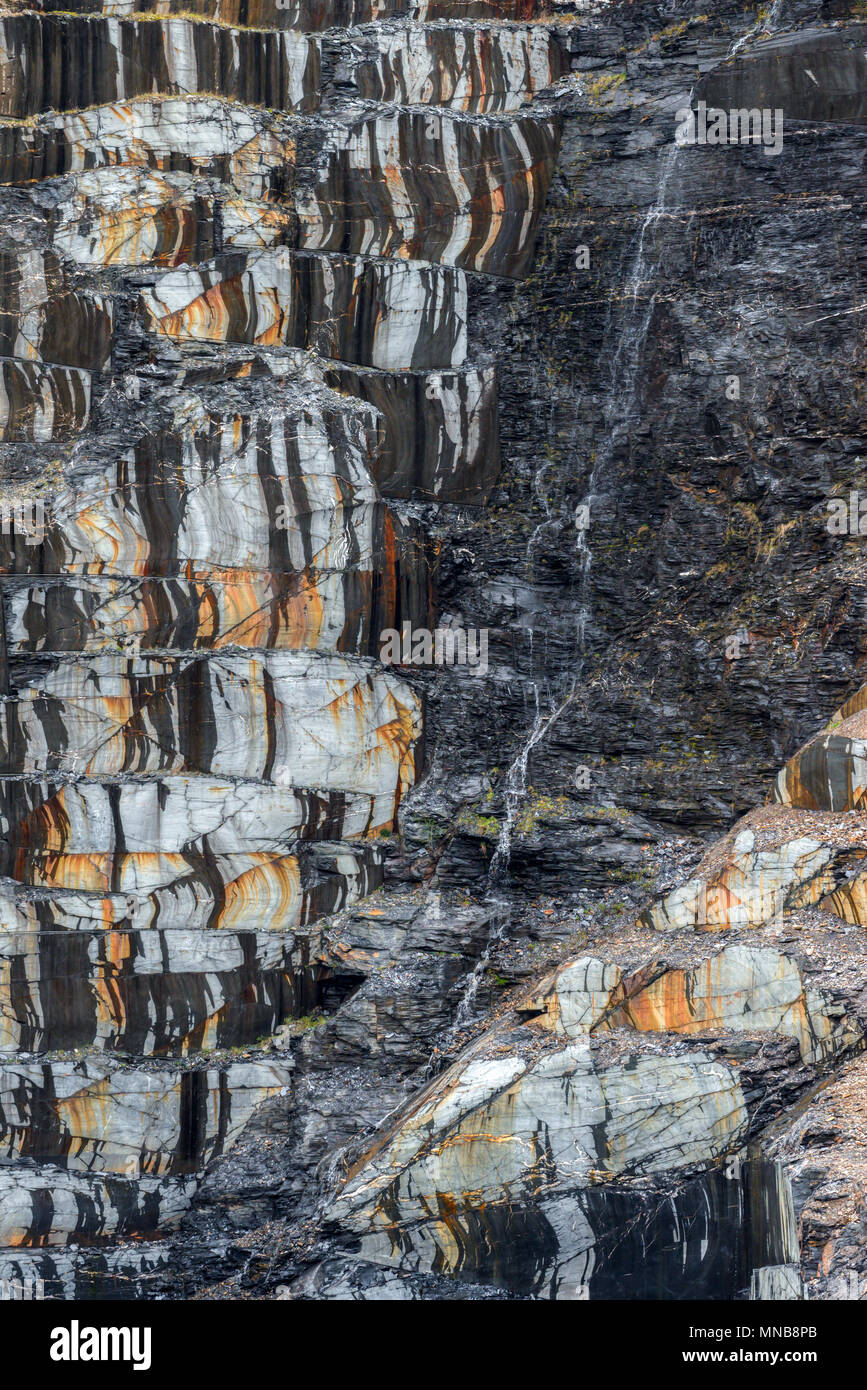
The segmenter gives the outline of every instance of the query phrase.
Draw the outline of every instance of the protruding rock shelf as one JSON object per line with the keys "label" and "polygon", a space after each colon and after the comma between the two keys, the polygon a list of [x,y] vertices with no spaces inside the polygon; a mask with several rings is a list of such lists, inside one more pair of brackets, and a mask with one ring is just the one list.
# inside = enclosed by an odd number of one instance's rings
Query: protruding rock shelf
{"label": "protruding rock shelf", "polygon": [[319,104],[319,43],[310,36],[296,32],[225,28],[179,17],[151,21],[28,14],[0,18],[0,57],[4,72],[0,114],[13,118],[127,101],[148,94],[183,95],[212,91],[247,104],[310,112]]}
{"label": "protruding rock shelf", "polygon": [[309,960],[310,940],[287,933],[213,931],[181,927],[135,931],[83,930],[75,931],[0,930],[0,1053],[36,1053],[89,1049],[96,1052],[124,1052],[142,1057],[206,1052],[245,1044],[276,1031],[286,1017],[307,1013],[320,1003],[328,971]]}

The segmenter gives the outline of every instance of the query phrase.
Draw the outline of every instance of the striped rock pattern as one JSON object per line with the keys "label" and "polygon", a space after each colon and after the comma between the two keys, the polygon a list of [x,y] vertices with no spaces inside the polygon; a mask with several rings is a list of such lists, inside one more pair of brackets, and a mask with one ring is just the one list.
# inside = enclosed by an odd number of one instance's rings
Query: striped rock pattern
{"label": "striped rock pattern", "polygon": [[225,257],[198,269],[167,271],[152,290],[142,291],[143,305],[153,331],[174,339],[308,348],[323,356],[388,369],[461,366],[466,358],[466,287],[459,274],[431,266],[392,264],[343,257],[326,259],[295,255],[282,248]]}
{"label": "striped rock pattern", "polygon": [[833,716],[827,727],[794,756],[778,774],[773,791],[773,804],[742,819],[722,842],[710,850],[693,877],[647,909],[639,920],[660,931],[703,929],[721,930],[762,925],[787,912],[814,905],[854,924],[863,923],[867,909],[867,872],[858,868],[867,855],[867,837],[860,814],[864,804],[867,688],[861,689]]}
{"label": "striped rock pattern", "polygon": [[309,249],[348,252],[439,262],[481,272],[521,279],[531,263],[536,228],[552,175],[559,142],[559,128],[553,120],[544,122],[532,117],[482,123],[446,113],[397,112],[361,120],[336,134],[333,149],[327,150],[316,185],[298,198],[302,246]]}
{"label": "striped rock pattern", "polygon": [[195,1177],[161,1179],[152,1177],[134,1178],[110,1174],[104,1176],[73,1173],[54,1165],[44,1164],[35,1167],[19,1165],[0,1168],[0,1247],[51,1247],[137,1236],[152,1237],[177,1225],[190,1203],[197,1184]]}
{"label": "striped rock pattern", "polygon": [[122,1051],[141,1056],[170,1055],[234,1046],[275,1031],[287,1014],[306,1013],[317,1000],[320,967],[305,962],[307,937],[297,941],[287,933],[214,931],[185,929],[58,931],[10,930],[7,925],[0,933],[0,1053],[47,1052],[85,1048],[98,1052]]}
{"label": "striped rock pattern", "polygon": [[91,373],[79,368],[49,365],[6,358],[0,361],[0,442],[43,442],[51,439],[67,437],[84,429],[89,421],[91,389]]}
{"label": "striped rock pattern", "polygon": [[424,29],[412,25],[393,31],[381,31],[370,41],[370,51],[355,62],[354,78],[361,95],[371,101],[412,105],[436,104],[467,112],[490,113],[514,110],[559,79],[568,66],[568,59],[555,34],[543,27],[519,28],[495,28],[489,27]]}
{"label": "striped rock pattern", "polygon": [[781,803],[810,809],[840,812],[862,810],[867,800],[867,714],[861,710],[834,724],[832,733],[827,731],[812,740],[788,762],[779,775],[775,789],[775,800]]}
{"label": "striped rock pattern", "polygon": [[[606,1177],[641,1174],[646,1189],[654,1174],[708,1161],[740,1142],[748,1126],[747,1109],[736,1070],[698,1051],[682,1057],[633,1055],[609,1066],[599,1064],[583,1039],[525,1058],[519,1049],[504,1057],[492,1056],[487,1048],[475,1047],[419,1096],[351,1169],[345,1187],[329,1207],[328,1216],[354,1244],[349,1263],[364,1262],[369,1282],[374,1271],[430,1272],[487,1282],[492,1276],[491,1245],[508,1230],[522,1242],[527,1240],[545,1265],[560,1252],[560,1266],[547,1296],[575,1297],[593,1269],[597,1234],[605,1227],[591,1193]],[[315,1286],[316,1297],[346,1297],[339,1274],[330,1288],[327,1263]],[[627,1191],[621,1197],[620,1219],[633,1211]],[[564,1277],[575,1292],[554,1292]],[[527,1271],[529,1288],[539,1287]]]}
{"label": "striped rock pattern", "polygon": [[14,1157],[32,1158],[58,1164],[70,1172],[176,1177],[200,1169],[238,1135],[255,1107],[287,1086],[292,1067],[278,1062],[235,1063],[223,1070],[144,1071],[131,1069],[101,1058],[84,1062],[10,1063],[0,1069],[0,1157],[7,1162]]}
{"label": "striped rock pattern", "polygon": [[319,47],[316,40],[302,33],[227,29],[178,17],[154,21],[25,14],[0,19],[0,50],[4,55],[4,81],[0,103],[0,114],[18,119],[51,108],[61,111],[125,101],[148,94],[183,95],[215,91],[242,102],[311,112],[319,102]]}
{"label": "striped rock pattern", "polygon": [[524,1007],[532,1025],[569,1038],[600,1033],[623,1027],[645,1032],[702,1033],[709,1029],[768,1031],[796,1038],[804,1061],[822,1061],[855,1046],[861,1038],[861,1027],[836,1008],[836,1002],[807,985],[796,961],[773,948],[739,945],[727,945],[717,954],[687,969],[672,969],[663,961],[653,961],[632,973],[626,973],[617,966],[592,955],[568,962],[535,989]]}
{"label": "striped rock pattern", "polygon": [[[436,545],[401,499],[478,504],[499,476],[496,366],[473,361],[467,274],[526,276],[560,138],[555,120],[536,98],[561,76],[563,56],[552,27],[533,26],[530,0],[251,0],[44,1],[0,21],[0,229],[0,397],[0,432],[17,489],[30,488],[46,515],[40,534],[0,533],[0,1144],[0,1267],[6,1248],[105,1246],[92,1270],[114,1288],[130,1262],[110,1242],[172,1229],[188,1206],[203,1168],[279,1105],[292,1080],[284,1024],[357,988],[362,967],[329,939],[326,919],[383,882],[383,842],[422,767],[422,702],[416,689],[378,660],[382,630],[435,625]],[[78,1255],[57,1253],[38,1266],[66,1292],[80,1287]],[[242,1046],[255,1060],[232,1066],[220,1050]]]}
{"label": "striped rock pattern", "polygon": [[[752,812],[708,852],[692,876],[619,931],[604,923],[583,953],[523,988],[457,1061],[396,1113],[348,1168],[324,1218],[332,1241],[321,1260],[292,1286],[296,1295],[319,1298],[411,1298],[413,1279],[444,1275],[536,1297],[615,1297],[659,1298],[659,1285],[635,1281],[628,1266],[646,1259],[646,1237],[676,1252],[680,1276],[664,1268],[666,1297],[693,1297],[705,1275],[683,1232],[702,1208],[717,1239],[732,1216],[719,1195],[739,1180],[745,1140],[788,1106],[799,1089],[812,1096],[817,1079],[863,1047],[867,1027],[861,945],[852,939],[848,957],[840,953],[841,930],[867,923],[867,834],[859,811],[865,687],[780,774],[775,803]],[[748,1175],[744,1202],[762,1199],[771,1239],[738,1273],[738,1287],[769,1288],[771,1269],[785,1267],[800,1277],[801,1256],[792,1187],[779,1161],[761,1160],[765,1167]],[[696,1161],[709,1169],[697,1189],[673,1178]],[[643,1201],[672,1212],[672,1228],[665,1233],[649,1219]],[[844,919],[812,935],[811,909]],[[672,1179],[654,1195],[654,1173]],[[737,1203],[735,1220],[744,1226],[744,1208]]]}

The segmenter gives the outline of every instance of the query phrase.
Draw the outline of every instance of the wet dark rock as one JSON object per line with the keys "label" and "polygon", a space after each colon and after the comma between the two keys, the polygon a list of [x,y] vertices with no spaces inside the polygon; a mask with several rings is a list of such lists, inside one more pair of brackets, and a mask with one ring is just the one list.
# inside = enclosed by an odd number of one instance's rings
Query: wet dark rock
{"label": "wet dark rock", "polygon": [[[864,83],[862,6],[842,0],[789,0],[755,16],[737,0],[547,5],[526,0],[292,0],[279,7],[233,0],[48,1],[0,16],[0,506],[39,505],[40,524],[0,526],[0,1138],[0,1278],[42,1278],[58,1297],[381,1299],[696,1298],[842,1297],[865,1274],[862,1045],[867,1025],[862,739],[865,589],[860,530],[828,527],[863,486]],[[675,145],[677,117],[698,104],[783,110],[782,144]],[[483,630],[486,668],[381,661],[382,632],[404,627]]]}

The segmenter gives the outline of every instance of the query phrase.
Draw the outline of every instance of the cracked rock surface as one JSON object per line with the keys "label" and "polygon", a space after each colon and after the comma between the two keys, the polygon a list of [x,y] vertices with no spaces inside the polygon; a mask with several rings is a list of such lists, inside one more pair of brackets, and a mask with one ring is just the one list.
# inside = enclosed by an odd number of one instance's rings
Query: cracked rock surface
{"label": "cracked rock surface", "polygon": [[[0,1279],[44,1279],[52,1297],[356,1300],[841,1298],[865,1281],[864,1042],[867,1025],[867,598],[859,506],[864,444],[865,23],[858,0],[789,0],[757,13],[735,0],[580,0],[6,0],[0,17]],[[677,143],[677,115],[697,105],[783,111],[782,142]],[[485,665],[414,658],[413,631],[484,632]],[[399,661],[382,659],[384,632],[404,638]],[[856,524],[833,530],[829,498]]]}

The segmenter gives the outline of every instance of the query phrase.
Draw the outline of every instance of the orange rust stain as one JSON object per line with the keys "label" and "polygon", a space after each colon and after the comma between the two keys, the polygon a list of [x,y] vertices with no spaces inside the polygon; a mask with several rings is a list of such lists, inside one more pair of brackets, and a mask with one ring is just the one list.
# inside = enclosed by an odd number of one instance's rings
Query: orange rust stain
{"label": "orange rust stain", "polygon": [[226,885],[224,905],[218,922],[219,928],[227,928],[249,922],[252,915],[257,914],[257,924],[262,930],[275,929],[295,920],[302,895],[300,870],[297,858],[291,855],[275,857],[263,852],[247,856],[259,863]]}
{"label": "orange rust stain", "polygon": [[163,336],[226,341],[230,326],[230,318],[225,301],[228,293],[232,289],[241,294],[240,284],[237,278],[212,286],[182,309],[156,319],[154,325],[157,332]]}

